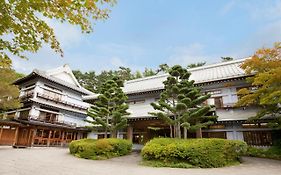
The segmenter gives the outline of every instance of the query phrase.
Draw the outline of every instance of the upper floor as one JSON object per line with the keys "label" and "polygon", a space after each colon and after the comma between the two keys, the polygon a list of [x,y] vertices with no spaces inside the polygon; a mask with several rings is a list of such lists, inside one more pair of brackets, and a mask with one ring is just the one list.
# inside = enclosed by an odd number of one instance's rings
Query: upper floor
{"label": "upper floor", "polygon": [[[201,90],[201,93],[206,94],[211,94],[211,97],[204,103],[215,106],[217,115],[219,116],[218,120],[244,120],[255,115],[257,110],[255,107],[236,107],[235,105],[239,99],[239,97],[237,93],[240,88],[248,88],[251,90],[256,90],[246,80],[246,78],[253,75],[248,75],[239,67],[246,59],[236,60],[227,62],[210,65],[189,69],[191,73],[190,79],[195,81],[194,85]],[[128,96],[129,112],[131,113],[130,118],[135,118],[150,117],[149,112],[155,111],[149,103],[158,101],[161,93],[164,89],[163,81],[167,80],[168,74],[162,74],[160,75],[137,79],[125,82],[123,90]],[[97,98],[97,94],[84,97],[85,101],[93,101]]]}
{"label": "upper floor", "polygon": [[58,108],[67,110],[79,113],[86,113],[86,111],[90,105],[82,100],[82,95],[89,95],[93,93],[89,91],[80,86],[69,67],[65,64],[64,66],[53,70],[45,71],[34,70],[32,73],[23,78],[18,80],[14,83],[20,87],[20,98],[24,105],[30,101],[51,106]]}

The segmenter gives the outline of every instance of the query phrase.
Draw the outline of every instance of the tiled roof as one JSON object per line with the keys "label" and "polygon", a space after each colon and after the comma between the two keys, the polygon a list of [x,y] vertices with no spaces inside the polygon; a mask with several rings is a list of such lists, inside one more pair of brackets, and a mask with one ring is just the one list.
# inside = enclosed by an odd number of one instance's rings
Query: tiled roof
{"label": "tiled roof", "polygon": [[[246,76],[245,72],[240,68],[241,63],[243,63],[245,59],[238,59],[240,60],[236,60],[225,62],[209,65],[188,69],[191,73],[191,75],[190,79],[195,81],[195,84],[197,84],[216,81],[228,79],[241,77]],[[163,80],[164,82],[167,78],[168,74],[163,74],[159,75],[143,78],[132,80],[125,82],[123,90],[127,94],[142,92],[155,90],[164,89]]]}
{"label": "tiled roof", "polygon": [[[231,61],[208,65],[203,66],[189,69],[191,73],[191,75],[190,79],[195,81],[195,84],[197,84],[217,81],[229,79],[234,78],[245,77],[246,75],[244,71],[240,67],[241,63],[243,63],[247,58],[243,58],[245,59],[240,59]],[[128,81],[124,83],[123,91],[127,94],[129,94],[145,92],[164,89],[163,81],[167,80],[168,74],[160,74],[162,75],[157,75]],[[86,96],[83,97],[84,100],[89,100],[97,98],[97,94],[94,95]]]}
{"label": "tiled roof", "polygon": [[51,76],[49,76],[45,71],[37,70],[39,69],[34,69],[30,74],[14,82],[14,84],[20,84],[25,81],[34,76],[39,76],[53,82],[69,88],[76,91],[83,93],[81,94],[89,95],[93,95],[93,93],[85,89],[86,88],[76,86],[61,79]]}

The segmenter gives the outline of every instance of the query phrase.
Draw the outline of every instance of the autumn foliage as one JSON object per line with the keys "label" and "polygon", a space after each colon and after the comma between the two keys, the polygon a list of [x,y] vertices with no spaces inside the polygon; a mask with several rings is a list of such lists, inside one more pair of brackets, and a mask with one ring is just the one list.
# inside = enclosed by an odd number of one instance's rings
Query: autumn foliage
{"label": "autumn foliage", "polygon": [[248,78],[248,80],[252,86],[257,88],[254,91],[244,88],[238,91],[238,93],[241,97],[237,104],[238,106],[242,106],[257,105],[262,107],[262,110],[260,110],[255,119],[259,119],[263,117],[269,117],[274,118],[274,121],[272,122],[273,126],[280,127],[281,125],[281,119],[280,115],[281,109],[281,51],[281,43],[275,43],[274,48],[264,48],[257,50],[251,59],[247,59],[241,66],[245,71],[249,75],[255,75]]}

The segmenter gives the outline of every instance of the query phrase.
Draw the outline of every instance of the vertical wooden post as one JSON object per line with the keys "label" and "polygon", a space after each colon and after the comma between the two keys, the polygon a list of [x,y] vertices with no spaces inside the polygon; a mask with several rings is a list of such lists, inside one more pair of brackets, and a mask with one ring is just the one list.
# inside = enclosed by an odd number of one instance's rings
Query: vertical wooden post
{"label": "vertical wooden post", "polygon": [[15,135],[14,138],[13,145],[16,145],[18,137],[18,133],[19,127],[16,127]]}
{"label": "vertical wooden post", "polygon": [[129,141],[133,141],[133,127],[129,125],[127,129],[127,138]]}
{"label": "vertical wooden post", "polygon": [[200,127],[196,132],[196,138],[202,138],[202,129]]}
{"label": "vertical wooden post", "polygon": [[35,146],[34,145],[34,141],[37,131],[37,129],[34,129],[33,132],[31,143],[31,147]]}
{"label": "vertical wooden post", "polygon": [[75,133],[71,132],[71,140],[73,140],[73,134]]}
{"label": "vertical wooden post", "polygon": [[61,147],[63,147],[64,143],[64,138],[65,132],[64,131],[60,131],[62,132],[61,143]]}
{"label": "vertical wooden post", "polygon": [[51,135],[52,131],[50,129],[47,142],[47,147],[51,146],[50,145],[50,143]]}
{"label": "vertical wooden post", "polygon": [[3,130],[3,126],[1,126],[0,135],[0,141],[2,136]]}

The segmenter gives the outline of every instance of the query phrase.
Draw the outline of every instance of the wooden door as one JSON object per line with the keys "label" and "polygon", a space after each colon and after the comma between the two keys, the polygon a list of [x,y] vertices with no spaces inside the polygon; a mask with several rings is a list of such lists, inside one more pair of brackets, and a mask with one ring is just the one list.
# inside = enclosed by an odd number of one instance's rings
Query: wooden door
{"label": "wooden door", "polygon": [[32,135],[33,133],[31,129],[29,128],[20,128],[19,131],[18,135],[18,139],[16,145],[23,146],[29,146],[31,145]]}
{"label": "wooden door", "polygon": [[0,145],[13,145],[15,137],[16,131],[16,127],[10,126],[0,126]]}

